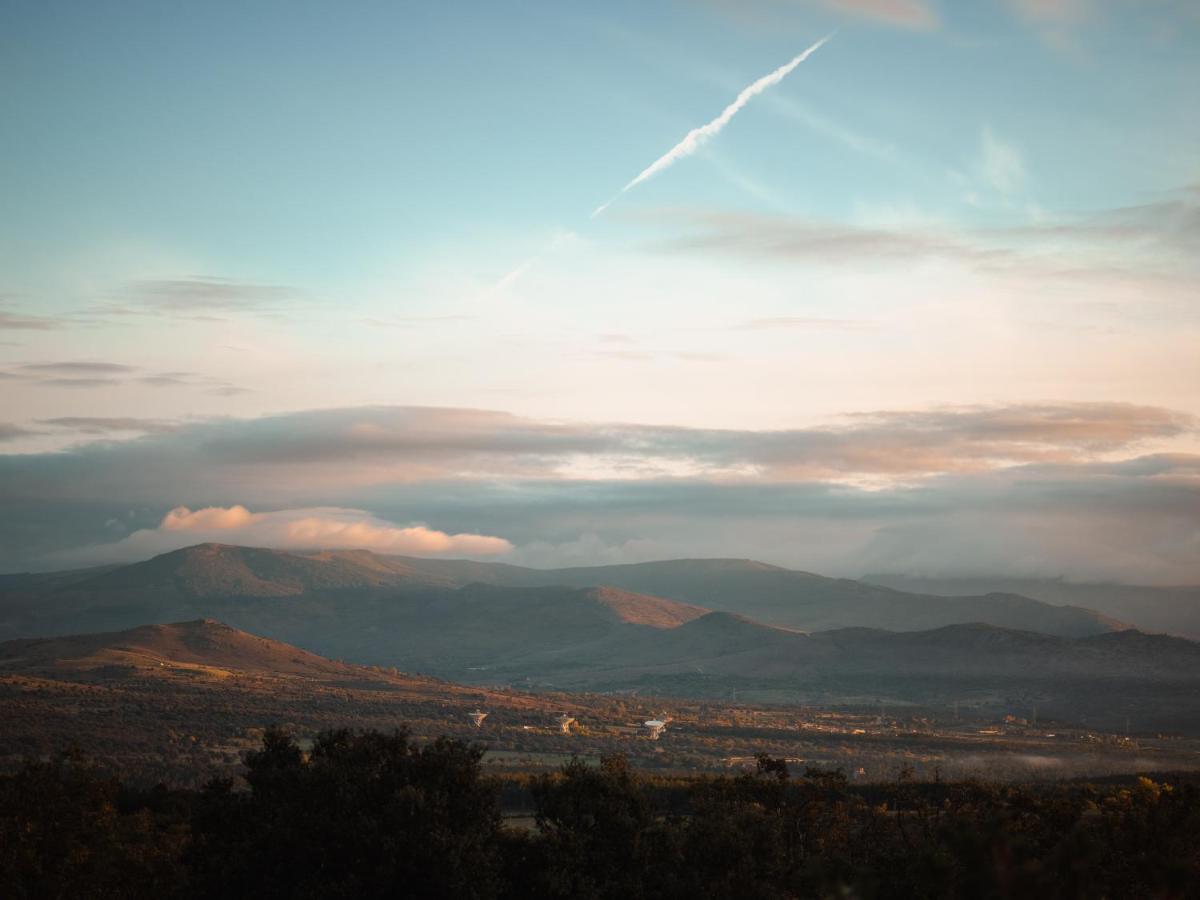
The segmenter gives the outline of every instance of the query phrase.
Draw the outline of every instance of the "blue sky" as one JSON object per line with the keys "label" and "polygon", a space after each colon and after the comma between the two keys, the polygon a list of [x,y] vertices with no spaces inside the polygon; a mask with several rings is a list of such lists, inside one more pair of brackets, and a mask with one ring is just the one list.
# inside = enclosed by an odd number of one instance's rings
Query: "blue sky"
{"label": "blue sky", "polygon": [[[1015,203],[1071,212],[1137,203],[1194,179],[1197,127],[1188,88],[1198,80],[1197,23],[1167,6],[1101,8],[1070,27],[1059,49],[1006,2],[945,6],[939,28],[907,29],[783,0],[760,4],[610,4],[599,10],[564,4],[358,5],[352,14],[332,4],[121,4],[9,4],[2,41],[5,75],[0,101],[10,138],[3,148],[5,270],[23,273],[19,287],[33,295],[64,259],[121,239],[195,257],[224,273],[331,293],[345,290],[363,270],[423,264],[429,247],[453,246],[487,272],[489,254],[462,245],[504,238],[518,245],[558,228],[582,228],[587,211],[692,127],[712,117],[737,90],[837,26],[845,29],[809,66],[745,112],[709,154],[644,187],[628,207],[686,204],[763,208],[847,220],[863,207],[913,208],[957,222],[990,221],[1005,210],[972,208],[948,172],[971,172],[984,128],[1019,151],[1028,181]],[[807,114],[883,152],[885,159],[803,124]],[[762,186],[771,203],[734,184],[725,167]],[[78,300],[36,295],[38,304]]]}
{"label": "blue sky", "polygon": [[[714,0],[694,3],[522,4],[6,3],[0,9],[0,194],[7,214],[0,219],[0,436],[11,467],[92,452],[98,439],[112,454],[218,421],[298,423],[309,411],[377,408],[491,411],[545,427],[660,427],[752,433],[857,434],[864,415],[893,424],[912,456],[912,417],[1004,410],[1044,423],[1051,407],[1107,438],[1079,443],[1044,434],[998,449],[950,440],[918,467],[790,459],[676,447],[546,457],[538,477],[569,491],[685,478],[704,488],[733,479],[862,491],[906,491],[1036,464],[1108,465],[1132,458],[1193,455],[1200,404],[1198,269],[1200,17],[1187,1],[1009,0],[964,4],[918,0]],[[669,541],[642,519],[619,526],[547,520],[516,509],[513,548],[575,546],[604,530],[600,556],[719,549],[726,525]],[[702,149],[624,194],[596,220],[588,213],[759,79],[829,33],[834,37],[781,82],[753,99]],[[854,571],[866,545],[897,526],[871,517],[857,537],[807,557],[782,540],[773,558]],[[1175,578],[1200,576],[1195,521],[1169,520],[1182,545],[1126,567],[1144,579],[1168,565]],[[248,503],[237,490],[193,489],[184,478],[172,496],[149,497],[133,518],[153,525],[172,507]],[[413,512],[352,501],[379,521],[465,527],[432,486]],[[528,487],[530,471],[512,463],[436,473],[447,497],[477,480]],[[45,542],[43,525],[29,557],[122,538],[111,529]],[[425,478],[374,464],[348,481],[389,486]],[[304,503],[346,510],[354,493],[340,482]],[[283,491],[258,501],[286,512],[300,502]],[[1032,569],[1092,571],[1050,556]]]}

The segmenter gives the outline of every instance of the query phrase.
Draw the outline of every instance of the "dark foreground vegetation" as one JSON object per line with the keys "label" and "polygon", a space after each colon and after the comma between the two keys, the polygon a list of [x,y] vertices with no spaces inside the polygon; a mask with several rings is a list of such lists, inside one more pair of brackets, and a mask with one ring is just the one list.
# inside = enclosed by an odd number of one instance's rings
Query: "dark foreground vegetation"
{"label": "dark foreground vegetation", "polygon": [[[418,744],[403,733],[328,731],[305,753],[286,733],[268,730],[261,749],[247,756],[244,782],[214,781],[200,791],[131,787],[71,754],[0,777],[0,897],[64,897],[525,897],[868,897],[1200,897],[1200,787],[1143,778],[1131,783],[1015,787],[981,783],[918,783],[903,779],[891,785],[852,786],[837,772],[810,770],[794,775],[783,761],[761,756],[755,774],[683,779],[638,776],[619,758],[606,758],[598,768],[573,761],[559,773],[498,781],[480,773],[481,749],[450,738]],[[529,805],[528,820],[504,819],[502,805]]]}

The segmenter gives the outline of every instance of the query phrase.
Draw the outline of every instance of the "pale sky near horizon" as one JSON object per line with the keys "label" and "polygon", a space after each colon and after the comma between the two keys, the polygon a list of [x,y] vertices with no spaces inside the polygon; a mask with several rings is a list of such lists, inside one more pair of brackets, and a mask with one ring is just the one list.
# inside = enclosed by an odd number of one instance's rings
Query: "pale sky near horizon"
{"label": "pale sky near horizon", "polygon": [[[918,0],[713,0],[654,4],[452,3],[0,4],[0,385],[0,498],[7,498],[0,571],[132,557],[198,540],[480,555],[542,565],[626,561],[674,555],[751,556],[836,574],[879,571],[1028,574],[1170,583],[1200,580],[1200,115],[1200,9],[1184,0],[1004,0],[967,4]],[[778,83],[751,98],[707,143],[617,197],[622,187],[754,83],[830,33],[834,36]]]}

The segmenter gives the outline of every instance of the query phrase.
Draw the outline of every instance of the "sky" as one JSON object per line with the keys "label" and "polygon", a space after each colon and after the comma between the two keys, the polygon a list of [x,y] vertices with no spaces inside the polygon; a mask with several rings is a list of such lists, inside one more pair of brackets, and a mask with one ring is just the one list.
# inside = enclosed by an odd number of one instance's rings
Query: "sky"
{"label": "sky", "polygon": [[203,540],[304,549],[343,546],[552,566],[695,556],[748,557],[828,574],[1011,575],[1161,584],[1200,583],[1200,9],[1187,0],[702,0],[653,3],[64,3],[0,2],[0,520],[0,572],[137,559]]}

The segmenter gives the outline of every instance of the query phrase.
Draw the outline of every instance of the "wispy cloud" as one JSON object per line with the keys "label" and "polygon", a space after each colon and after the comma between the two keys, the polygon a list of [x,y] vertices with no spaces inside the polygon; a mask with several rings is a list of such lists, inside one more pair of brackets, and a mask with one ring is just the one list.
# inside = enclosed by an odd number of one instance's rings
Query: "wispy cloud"
{"label": "wispy cloud", "polygon": [[139,367],[114,362],[67,360],[23,364],[8,371],[0,371],[0,379],[22,381],[32,386],[71,388],[108,388],[126,385],[139,385],[158,388],[199,388],[218,396],[231,396],[248,390],[216,377],[186,371],[147,371]]}
{"label": "wispy cloud", "polygon": [[1010,0],[1011,5],[1019,15],[1032,23],[1046,25],[1069,25],[1078,24],[1090,18],[1095,12],[1095,0]]}
{"label": "wispy cloud", "polygon": [[763,27],[778,26],[779,22],[806,21],[810,16],[812,7],[820,7],[833,13],[860,21],[913,30],[927,30],[939,26],[939,18],[929,0],[799,0],[709,0],[710,4],[725,14],[738,20]]}
{"label": "wispy cloud", "polygon": [[86,361],[63,361],[59,362],[31,363],[19,367],[20,371],[43,375],[84,376],[104,376],[129,374],[137,371],[136,367],[117,363]]}
{"label": "wispy cloud", "polygon": [[980,175],[991,188],[1003,194],[1011,194],[1023,187],[1026,177],[1024,159],[1015,144],[1000,139],[990,127],[982,131],[980,155],[978,166]]}
{"label": "wispy cloud", "polygon": [[227,316],[242,314],[277,315],[295,309],[302,298],[301,292],[289,286],[246,282],[204,275],[180,278],[135,280],[128,283],[108,302],[98,303],[80,311],[80,316],[98,321],[146,317],[162,317],[203,322],[224,322]]}
{"label": "wispy cloud", "polygon": [[104,435],[112,433],[164,433],[178,429],[179,424],[165,420],[131,417],[60,417],[38,420],[38,424],[66,429],[87,435]]}
{"label": "wispy cloud", "polygon": [[938,17],[930,5],[922,0],[819,0],[824,7],[859,18],[872,20],[900,27],[918,29],[928,29],[938,26]]}
{"label": "wispy cloud", "polygon": [[[946,227],[935,223],[873,226],[774,214],[693,210],[663,210],[641,214],[644,221],[677,228],[674,235],[652,241],[647,247],[659,251],[712,254],[717,252],[746,258],[830,265],[853,262],[872,267],[930,259],[949,260],[987,273],[1112,287],[1141,285],[1152,297],[1168,302],[1194,295],[1200,283],[1200,190],[1191,185],[1144,204],[1003,227]],[[993,176],[1005,187],[1018,182],[1020,168],[998,161]]]}
{"label": "wispy cloud", "polygon": [[45,331],[61,329],[68,323],[64,320],[45,316],[29,315],[0,310],[0,330],[14,330]]}
{"label": "wispy cloud", "polygon": [[927,257],[948,257],[978,262],[995,261],[1009,252],[973,242],[965,235],[925,231],[862,227],[835,222],[769,214],[716,212],[665,212],[656,217],[664,223],[677,223],[688,228],[688,233],[654,242],[651,247],[668,251],[724,252],[743,256],[835,262],[870,259],[875,261]]}
{"label": "wispy cloud", "polygon": [[94,389],[115,387],[123,383],[113,378],[95,377],[56,377],[52,378],[39,379],[34,383],[40,386],[56,388],[81,389]]}
{"label": "wispy cloud", "polygon": [[[744,88],[730,104],[713,120],[688,132],[683,139],[627,183],[616,196],[620,195],[664,170],[679,160],[693,154],[705,143],[713,138],[723,130],[740,110],[748,104],[750,100],[781,81],[832,37],[831,35],[822,38],[790,61]],[[604,212],[616,198],[615,197],[595,208],[591,214],[592,219]]]}
{"label": "wispy cloud", "polygon": [[433,325],[453,322],[470,321],[475,317],[467,315],[439,315],[435,316],[421,316],[399,317],[391,319],[384,319],[369,317],[362,320],[363,324],[381,328],[409,328],[426,325]]}
{"label": "wispy cloud", "polygon": [[740,323],[737,328],[749,330],[799,329],[826,329],[857,331],[875,328],[874,323],[860,320],[799,316],[777,316],[753,319]]}
{"label": "wispy cloud", "polygon": [[0,442],[16,440],[24,437],[36,435],[38,432],[21,427],[11,423],[0,422]]}

